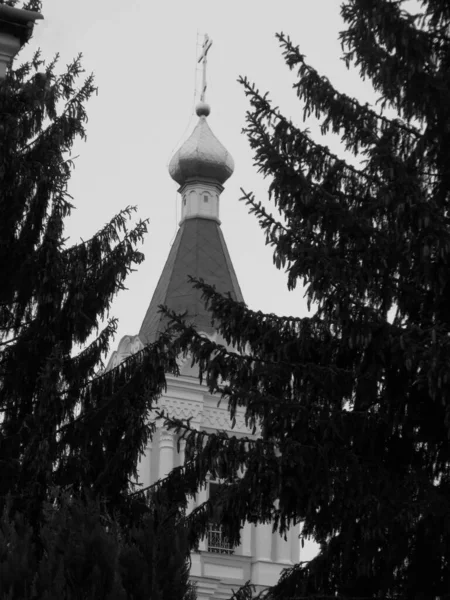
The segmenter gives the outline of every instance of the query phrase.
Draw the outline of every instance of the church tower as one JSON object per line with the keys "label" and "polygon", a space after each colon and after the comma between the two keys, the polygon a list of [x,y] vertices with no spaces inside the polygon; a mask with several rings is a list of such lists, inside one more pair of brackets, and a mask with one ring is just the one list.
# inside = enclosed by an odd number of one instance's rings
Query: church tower
{"label": "church tower", "polygon": [[138,335],[143,343],[152,343],[164,328],[162,316],[158,311],[158,305],[165,304],[170,309],[179,313],[187,311],[187,320],[195,324],[198,330],[210,336],[216,334],[211,325],[211,318],[205,309],[201,297],[201,292],[194,289],[187,279],[188,275],[203,279],[209,283],[215,285],[218,291],[223,293],[230,292],[235,300],[242,301],[243,298],[220,226],[219,214],[220,196],[223,190],[223,185],[233,172],[234,164],[232,157],[212,132],[206,120],[211,110],[206,103],[200,102],[197,106],[196,111],[199,118],[197,125],[189,138],[174,155],[169,165],[169,173],[179,186],[179,192],[181,196],[181,217],[180,226]]}
{"label": "church tower", "polygon": [[[212,43],[206,38],[203,54],[203,90],[200,103],[196,107],[198,121],[190,136],[170,160],[169,173],[178,185],[181,199],[181,219],[178,231],[143,321],[138,335],[124,337],[109,362],[108,369],[113,368],[132,353],[155,341],[166,325],[157,307],[162,304],[179,313],[187,312],[187,319],[196,325],[198,331],[217,341],[221,341],[211,324],[211,317],[205,308],[199,291],[194,289],[188,280],[189,274],[215,286],[220,293],[230,293],[235,300],[242,301],[243,297],[223,235],[219,220],[220,197],[226,182],[234,171],[234,162],[230,154],[212,132],[207,120],[211,109],[205,101],[206,77],[206,53]],[[243,527],[240,546],[232,548],[223,537],[220,528],[211,523],[207,536],[200,543],[199,552],[192,553],[191,579],[196,582],[198,600],[228,599],[238,587],[249,580],[260,590],[277,582],[282,570],[299,561],[298,527],[293,528],[285,539],[272,531],[271,524],[253,525],[248,523]],[[239,408],[233,427],[226,407],[217,405],[218,399],[210,394],[206,386],[199,383],[196,371],[192,369],[188,359],[181,364],[179,377],[167,375],[167,390],[160,401],[160,406],[169,416],[181,419],[192,418],[191,427],[210,432],[225,430],[231,435],[255,437],[245,425],[244,410]],[[164,477],[174,468],[184,463],[184,441],[178,453],[176,436],[160,424],[139,465],[140,482],[145,488]],[[214,493],[218,482],[209,481],[191,504],[190,510],[204,502]]]}

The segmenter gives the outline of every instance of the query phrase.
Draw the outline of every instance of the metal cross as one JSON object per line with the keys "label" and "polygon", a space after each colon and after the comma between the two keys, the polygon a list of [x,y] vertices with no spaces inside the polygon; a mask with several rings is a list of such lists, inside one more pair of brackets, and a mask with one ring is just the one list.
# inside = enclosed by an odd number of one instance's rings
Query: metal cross
{"label": "metal cross", "polygon": [[203,72],[202,89],[200,99],[203,102],[205,102],[205,94],[207,87],[206,76],[207,58],[207,54],[212,44],[212,39],[211,41],[206,33],[205,38],[202,48],[202,52],[198,60],[198,64],[203,60]]}

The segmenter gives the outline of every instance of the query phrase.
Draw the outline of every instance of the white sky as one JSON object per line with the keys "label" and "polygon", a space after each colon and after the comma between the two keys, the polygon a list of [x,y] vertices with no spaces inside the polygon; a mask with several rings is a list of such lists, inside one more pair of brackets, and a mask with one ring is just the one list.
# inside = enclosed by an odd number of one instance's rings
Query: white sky
{"label": "white sky", "polygon": [[[242,132],[248,103],[237,80],[239,75],[247,75],[261,91],[268,91],[287,116],[301,125],[302,108],[291,89],[295,78],[284,64],[274,33],[282,31],[290,35],[310,63],[340,89],[365,101],[373,102],[372,88],[362,82],[356,72],[348,72],[342,62],[338,34],[342,27],[337,0],[280,0],[276,2],[248,0],[208,1],[201,0],[156,2],[145,0],[44,0],[43,12],[45,20],[36,26],[34,39],[18,57],[21,63],[39,46],[48,60],[58,51],[61,55],[61,68],[81,51],[86,72],[94,71],[99,92],[88,104],[88,143],[77,144],[74,154],[79,154],[69,190],[77,208],[66,231],[73,242],[88,238],[124,206],[137,204],[139,218],[150,218],[149,232],[143,248],[146,260],[128,280],[128,290],[116,299],[111,313],[120,320],[117,342],[124,335],[138,332],[177,229],[180,211],[176,184],[168,174],[167,165],[175,149],[191,132],[196,122],[194,94],[197,69],[197,100],[201,79],[197,59],[204,32],[214,40],[209,56],[207,100],[212,108],[209,123],[213,131],[234,157],[236,168],[221,197],[222,228],[246,302],[253,309],[297,316],[308,314],[302,291],[287,292],[286,276],[272,265],[272,250],[264,245],[264,237],[255,219],[239,199],[241,187],[254,192],[259,200],[265,200],[267,185],[252,165],[252,153]],[[339,148],[337,140],[327,138],[326,142],[335,152]],[[301,558],[306,560],[311,553],[306,549]]]}

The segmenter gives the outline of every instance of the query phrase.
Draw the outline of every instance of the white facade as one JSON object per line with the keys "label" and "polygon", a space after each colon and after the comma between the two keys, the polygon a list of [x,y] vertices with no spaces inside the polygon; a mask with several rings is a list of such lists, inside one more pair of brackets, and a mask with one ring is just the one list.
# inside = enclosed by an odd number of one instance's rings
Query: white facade
{"label": "white facade", "polygon": [[[273,533],[271,524],[258,525],[246,524],[242,530],[241,544],[232,550],[221,537],[220,531],[215,528],[200,542],[199,551],[192,554],[191,580],[197,583],[198,600],[228,599],[234,590],[249,580],[260,590],[277,582],[282,570],[299,561],[299,526],[292,528],[285,539],[277,533]],[[206,431],[226,430],[230,435],[243,435],[253,437],[245,424],[243,408],[237,413],[235,427],[232,428],[226,406],[217,406],[217,397],[210,394],[205,386],[200,384],[195,371],[191,369],[189,359],[182,364],[180,377],[167,376],[167,391],[160,400],[159,406],[169,416],[181,419],[192,417],[191,426]],[[169,473],[172,468],[182,465],[184,460],[184,443],[180,444],[180,453],[177,449],[177,439],[172,433],[162,428],[157,428],[157,432],[142,458],[139,467],[139,480],[145,486],[155,482]],[[208,499],[209,485],[200,490],[190,507],[190,511]]]}

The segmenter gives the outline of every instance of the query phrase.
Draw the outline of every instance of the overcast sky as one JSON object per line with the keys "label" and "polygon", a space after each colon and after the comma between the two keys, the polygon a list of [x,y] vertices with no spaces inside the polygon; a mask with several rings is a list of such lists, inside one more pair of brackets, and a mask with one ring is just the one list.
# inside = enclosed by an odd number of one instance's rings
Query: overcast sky
{"label": "overcast sky", "polygon": [[[66,230],[72,242],[88,238],[113,215],[128,204],[137,205],[139,218],[150,218],[149,231],[143,249],[146,260],[128,280],[128,290],[116,298],[112,311],[120,320],[117,343],[123,335],[138,332],[178,226],[180,209],[176,183],[168,176],[167,165],[175,149],[191,132],[197,121],[194,108],[199,95],[201,75],[197,60],[204,33],[214,40],[208,58],[208,81],[207,100],[212,108],[209,123],[213,131],[234,157],[236,168],[221,197],[222,228],[245,299],[250,308],[279,314],[306,315],[307,311],[302,290],[288,292],[285,275],[272,265],[272,250],[264,245],[264,237],[255,219],[240,200],[240,187],[254,192],[259,200],[265,200],[267,184],[252,165],[252,154],[246,138],[242,133],[248,102],[236,78],[245,74],[262,91],[268,91],[287,116],[301,125],[301,107],[292,88],[295,77],[284,64],[275,34],[282,31],[290,35],[310,63],[342,90],[363,100],[372,100],[371,88],[354,72],[348,72],[340,58],[341,53],[338,34],[342,27],[338,0],[279,0],[275,3],[250,0],[207,1],[87,0],[44,0],[43,13],[45,20],[37,24],[33,40],[17,59],[21,62],[39,47],[48,60],[58,51],[61,55],[61,68],[81,51],[86,73],[94,72],[99,92],[88,104],[88,142],[75,145],[74,154],[79,155],[69,189],[77,208]],[[326,143],[338,151],[338,140],[327,139]]]}

